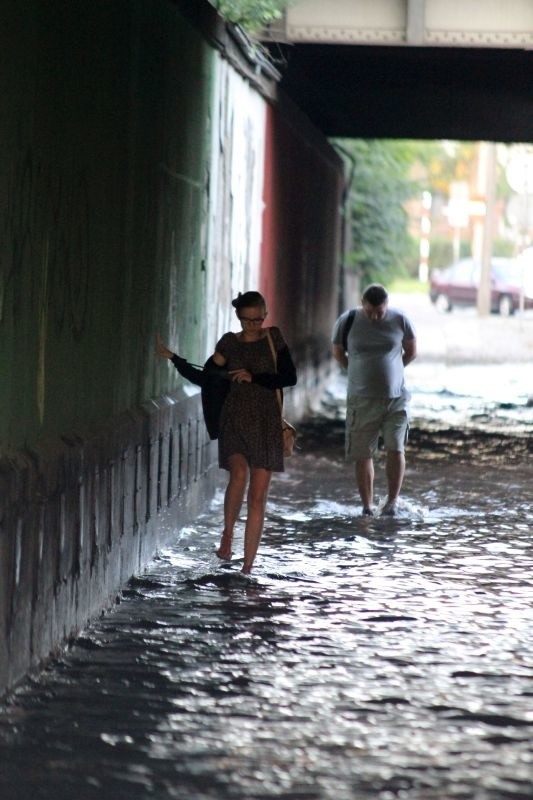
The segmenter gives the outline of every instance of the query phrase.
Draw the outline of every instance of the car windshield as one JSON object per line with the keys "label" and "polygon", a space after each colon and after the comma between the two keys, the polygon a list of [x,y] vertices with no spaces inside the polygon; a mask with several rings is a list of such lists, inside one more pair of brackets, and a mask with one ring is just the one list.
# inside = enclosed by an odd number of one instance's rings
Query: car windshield
{"label": "car windshield", "polygon": [[504,264],[497,264],[493,265],[492,270],[494,277],[498,280],[513,286],[521,286],[523,282],[525,282],[527,271],[523,269],[522,265],[515,261],[510,260]]}
{"label": "car windshield", "polygon": [[466,259],[458,262],[450,267],[449,266],[448,273],[449,279],[454,282],[468,283],[475,279],[475,272],[476,264],[470,259]]}

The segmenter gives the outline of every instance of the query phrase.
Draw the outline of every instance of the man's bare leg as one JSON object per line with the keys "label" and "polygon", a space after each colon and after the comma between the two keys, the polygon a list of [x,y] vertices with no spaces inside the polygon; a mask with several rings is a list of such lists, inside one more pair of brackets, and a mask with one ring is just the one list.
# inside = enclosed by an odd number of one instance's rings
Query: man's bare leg
{"label": "man's bare leg", "polygon": [[383,513],[394,514],[396,503],[400,494],[405,472],[405,456],[403,452],[395,451],[388,451],[386,459],[386,473],[388,485],[388,494],[387,501],[383,509]]}
{"label": "man's bare leg", "polygon": [[232,551],[232,543],[235,524],[239,516],[243,502],[248,476],[248,465],[246,460],[242,454],[235,454],[229,457],[230,473],[230,478],[225,492],[224,505],[224,526],[219,547],[216,553],[219,558],[225,560],[231,559]]}
{"label": "man's bare leg", "polygon": [[372,458],[357,459],[355,468],[356,474],[356,480],[363,507],[363,513],[370,511],[373,503],[374,466]]}
{"label": "man's bare leg", "polygon": [[245,531],[244,554],[244,563],[241,571],[245,574],[250,573],[254,562],[263,531],[266,504],[272,472],[261,468],[252,468],[247,499],[247,518]]}

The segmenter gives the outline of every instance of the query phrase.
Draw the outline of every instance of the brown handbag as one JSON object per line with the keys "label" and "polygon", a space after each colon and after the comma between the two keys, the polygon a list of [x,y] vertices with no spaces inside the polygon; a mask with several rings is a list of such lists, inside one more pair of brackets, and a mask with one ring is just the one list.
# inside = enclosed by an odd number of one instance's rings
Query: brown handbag
{"label": "brown handbag", "polygon": [[[283,455],[286,457],[292,456],[294,452],[297,434],[296,429],[283,417],[282,408],[281,391],[276,388],[276,394],[280,411],[282,427],[283,443]],[[276,369],[277,372],[277,356],[269,330],[267,328],[266,333]]]}

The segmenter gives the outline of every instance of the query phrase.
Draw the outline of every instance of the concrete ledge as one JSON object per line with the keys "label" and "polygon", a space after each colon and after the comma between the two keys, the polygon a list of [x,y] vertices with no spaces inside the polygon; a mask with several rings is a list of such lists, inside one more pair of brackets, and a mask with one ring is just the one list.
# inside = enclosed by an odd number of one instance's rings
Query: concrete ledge
{"label": "concrete ledge", "polygon": [[156,554],[158,548],[173,537],[177,528],[190,521],[213,495],[218,479],[216,444],[207,438],[198,395],[189,398],[181,391],[120,416],[89,437],[73,436],[42,444],[37,451],[16,453],[0,457],[0,697],[15,686],[28,672],[39,665],[86,625],[88,620],[113,603],[120,588]]}

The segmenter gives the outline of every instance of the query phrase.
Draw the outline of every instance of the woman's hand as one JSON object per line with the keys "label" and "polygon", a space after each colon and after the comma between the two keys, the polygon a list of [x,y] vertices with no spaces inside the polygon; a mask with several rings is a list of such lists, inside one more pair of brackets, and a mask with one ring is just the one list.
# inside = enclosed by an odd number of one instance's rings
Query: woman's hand
{"label": "woman's hand", "polygon": [[168,349],[162,340],[159,334],[157,334],[156,339],[156,354],[160,357],[170,359],[173,357],[174,353]]}
{"label": "woman's hand", "polygon": [[230,370],[228,374],[231,376],[231,380],[239,383],[246,382],[252,382],[252,374],[247,370],[243,368],[235,370]]}

